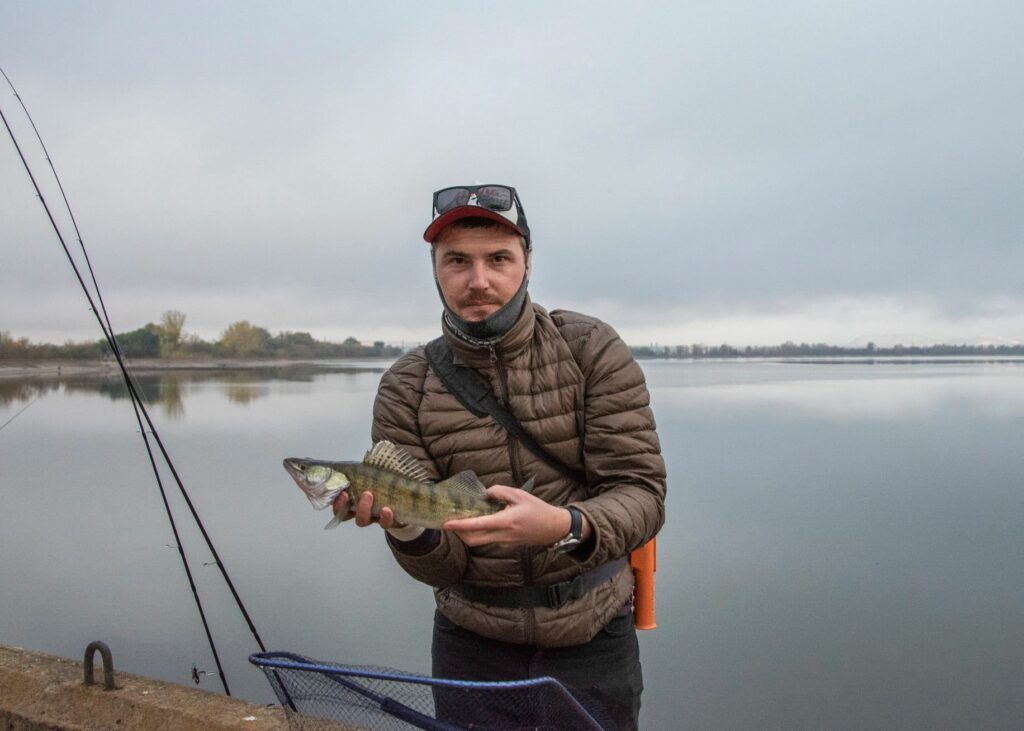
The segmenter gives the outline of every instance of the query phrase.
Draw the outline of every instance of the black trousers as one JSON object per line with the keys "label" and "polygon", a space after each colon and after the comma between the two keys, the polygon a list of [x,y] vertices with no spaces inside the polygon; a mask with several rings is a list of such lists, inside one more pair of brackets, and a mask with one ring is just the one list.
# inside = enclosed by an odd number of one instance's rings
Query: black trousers
{"label": "black trousers", "polygon": [[[432,647],[432,672],[435,677],[483,681],[509,681],[551,676],[565,685],[606,728],[628,731],[637,728],[643,683],[638,644],[632,614],[613,619],[594,639],[583,645],[558,648],[548,648],[506,643],[483,637],[458,626],[436,611]],[[471,728],[487,728],[519,721],[524,713],[521,695],[517,699],[493,697],[485,704],[474,707],[457,693],[438,688],[434,693],[437,717]]]}

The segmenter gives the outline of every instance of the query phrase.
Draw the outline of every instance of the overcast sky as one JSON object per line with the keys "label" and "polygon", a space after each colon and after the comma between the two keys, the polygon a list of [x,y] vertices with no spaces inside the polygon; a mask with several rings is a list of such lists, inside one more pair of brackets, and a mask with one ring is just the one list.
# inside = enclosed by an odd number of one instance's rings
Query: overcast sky
{"label": "overcast sky", "polygon": [[[532,297],[546,307],[585,311],[613,323],[628,342],[770,344],[786,340],[848,344],[867,338],[1024,341],[1024,43],[1024,4],[1017,2],[790,2],[590,3],[574,2],[74,3],[6,0],[0,7],[0,63],[26,102],[62,177],[117,330],[135,329],[172,308],[187,314],[186,329],[210,340],[243,317],[270,330],[303,330],[328,339],[423,341],[438,333],[440,307],[422,237],[434,188],[477,181],[509,183],[519,190],[535,237]],[[51,342],[100,336],[9,138],[0,138],[0,331]],[[9,88],[0,103],[56,212],[60,201],[44,159]]]}

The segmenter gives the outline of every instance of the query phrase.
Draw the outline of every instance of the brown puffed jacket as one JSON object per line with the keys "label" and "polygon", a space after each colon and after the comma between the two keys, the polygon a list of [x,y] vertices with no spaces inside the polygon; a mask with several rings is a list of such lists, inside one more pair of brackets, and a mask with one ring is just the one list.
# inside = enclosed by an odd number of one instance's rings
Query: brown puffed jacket
{"label": "brown puffed jacket", "polygon": [[397,561],[413,577],[434,587],[438,609],[451,621],[481,635],[502,641],[548,647],[586,643],[628,603],[633,587],[632,571],[627,567],[580,598],[557,608],[503,608],[468,601],[449,587],[463,582],[486,587],[545,585],[562,581],[628,554],[656,535],[664,520],[665,470],[643,373],[626,346],[610,326],[594,318],[567,311],[548,312],[527,300],[522,316],[496,346],[475,347],[446,328],[444,334],[458,365],[469,365],[488,378],[497,396],[539,443],[565,463],[586,474],[588,485],[580,485],[532,454],[489,416],[478,418],[462,406],[427,365],[422,347],[401,357],[382,378],[374,407],[373,440],[388,439],[409,451],[436,479],[472,468],[485,484],[521,485],[534,477],[533,494],[553,505],[578,507],[593,528],[595,537],[589,556],[558,554],[546,547],[467,546],[453,533],[442,531],[439,545],[424,555],[407,555],[389,541]]}

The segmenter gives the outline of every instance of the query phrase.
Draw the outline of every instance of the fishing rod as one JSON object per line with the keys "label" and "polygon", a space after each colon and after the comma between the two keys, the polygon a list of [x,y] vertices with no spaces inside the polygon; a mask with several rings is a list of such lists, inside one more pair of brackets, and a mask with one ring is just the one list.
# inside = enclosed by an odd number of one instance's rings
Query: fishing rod
{"label": "fishing rod", "polygon": [[1,108],[0,116],[61,245],[120,370],[131,398],[139,428],[177,546],[218,671],[226,695],[231,695],[213,638],[173,516],[143,420],[158,446],[162,456],[176,483],[240,611],[261,651],[266,651],[264,644],[221,559],[150,417],[139,389],[125,362],[115,336],[95,274],[67,196],[45,144],[27,108],[7,74],[0,68],[1,72],[22,108],[33,129],[59,188],[87,265],[100,308],[96,307],[88,287],[71,252],[15,136]]}
{"label": "fishing rod", "polygon": [[[104,307],[103,315],[107,320],[106,324],[96,307],[90,292],[45,199],[33,173],[7,120],[0,108],[0,116],[14,145],[60,243],[103,333],[105,339],[118,364],[130,395],[141,435],[152,467],[177,546],[218,671],[225,694],[230,696],[230,691],[202,603],[177,528],[142,419],[144,414],[155,438],[155,429],[125,364]],[[8,76],[0,69],[29,119],[38,139],[39,133],[24,104]],[[44,151],[55,175],[57,174],[43,144]],[[164,453],[165,460],[170,467],[170,456]],[[93,277],[94,284],[99,299],[98,285]],[[84,246],[79,235],[79,242]],[[180,482],[179,487],[184,490]]]}

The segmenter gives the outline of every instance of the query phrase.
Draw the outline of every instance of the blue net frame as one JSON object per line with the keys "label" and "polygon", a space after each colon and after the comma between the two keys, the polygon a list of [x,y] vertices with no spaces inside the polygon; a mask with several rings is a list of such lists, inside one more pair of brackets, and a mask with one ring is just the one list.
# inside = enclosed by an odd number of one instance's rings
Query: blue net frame
{"label": "blue net frame", "polygon": [[248,660],[263,671],[286,712],[290,729],[309,731],[355,728],[385,731],[413,729],[436,731],[456,731],[464,729],[510,730],[515,729],[608,731],[614,727],[600,710],[585,703],[554,678],[546,677],[518,681],[490,682],[434,678],[383,667],[343,665],[318,661],[289,652],[266,652],[251,655]]}

